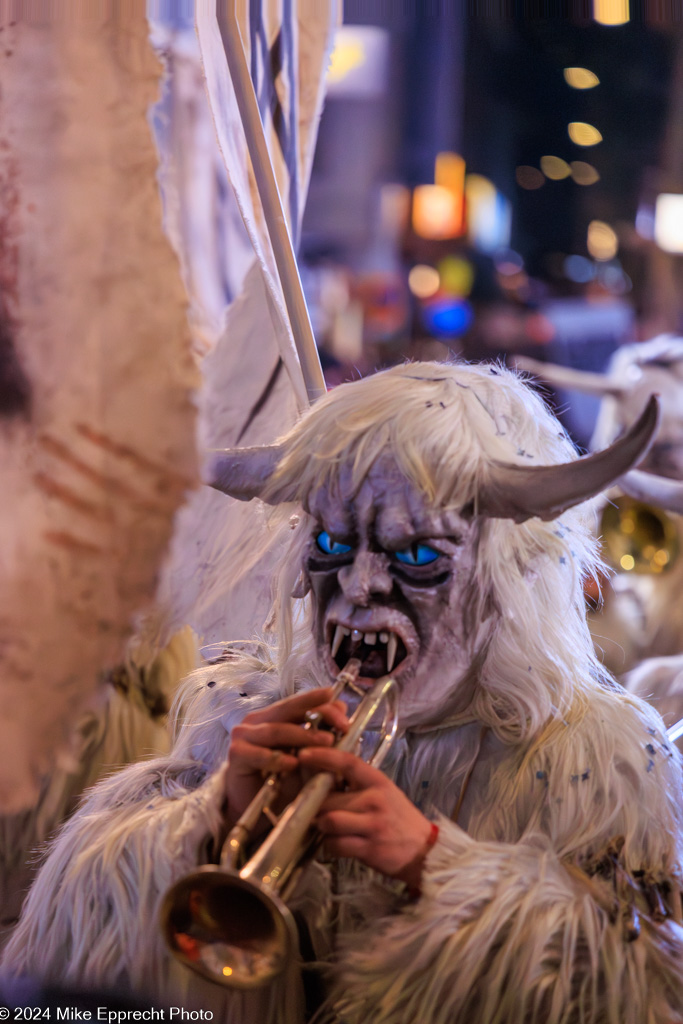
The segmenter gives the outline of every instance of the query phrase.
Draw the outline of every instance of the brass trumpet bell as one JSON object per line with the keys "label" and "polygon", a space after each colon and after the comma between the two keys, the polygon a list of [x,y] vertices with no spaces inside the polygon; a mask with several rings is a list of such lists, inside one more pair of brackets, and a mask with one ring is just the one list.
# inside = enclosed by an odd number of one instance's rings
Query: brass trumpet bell
{"label": "brass trumpet bell", "polygon": [[293,916],[277,893],[264,891],[248,879],[242,878],[238,872],[226,870],[217,865],[206,865],[180,880],[167,892],[162,910],[162,928],[166,943],[177,959],[209,980],[231,988],[246,990],[263,986],[280,974],[296,953],[298,938]]}
{"label": "brass trumpet bell", "polygon": [[619,496],[606,505],[602,514],[600,531],[602,536],[603,556],[614,569],[639,574],[658,574],[670,570],[679,555],[679,541],[677,527],[671,516],[661,509],[651,506],[627,496]]}

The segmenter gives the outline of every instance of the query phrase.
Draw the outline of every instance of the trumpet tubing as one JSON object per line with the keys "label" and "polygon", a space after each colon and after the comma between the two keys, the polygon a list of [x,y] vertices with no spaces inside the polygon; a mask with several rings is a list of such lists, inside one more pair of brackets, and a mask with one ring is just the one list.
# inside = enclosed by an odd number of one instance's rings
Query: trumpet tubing
{"label": "trumpet tubing", "polygon": [[[332,772],[318,772],[305,783],[241,870],[238,863],[252,834],[264,814],[272,818],[270,808],[279,793],[278,775],[270,775],[223,844],[219,865],[205,865],[176,882],[167,892],[162,905],[161,922],[164,938],[173,955],[202,976],[227,987],[246,989],[261,987],[276,977],[296,954],[298,939],[295,922],[285,902],[300,874],[317,849],[319,838],[311,824],[336,781]],[[363,696],[349,723],[349,731],[336,742],[335,749],[357,753],[365,733],[382,707],[384,711],[379,743],[368,762],[378,768],[394,740],[397,726],[397,705],[394,679],[383,676],[367,693],[354,686],[361,664],[353,658],[338,675],[333,700],[348,686]],[[318,727],[315,713],[310,727]]]}

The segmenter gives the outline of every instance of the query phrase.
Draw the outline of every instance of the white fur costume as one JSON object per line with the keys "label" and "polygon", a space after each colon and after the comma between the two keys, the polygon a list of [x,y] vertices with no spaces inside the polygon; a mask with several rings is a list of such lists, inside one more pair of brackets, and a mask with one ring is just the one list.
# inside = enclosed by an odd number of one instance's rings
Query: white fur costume
{"label": "white fur costume", "polygon": [[40,848],[75,809],[83,792],[117,768],[170,750],[171,740],[166,724],[168,713],[179,684],[199,663],[196,637],[189,626],[172,636],[161,650],[154,636],[148,637],[141,628],[136,639],[128,644],[124,661],[110,677],[105,700],[81,716],[74,730],[71,758],[45,778],[37,804],[22,814],[0,816],[0,946],[4,943],[19,914],[24,897],[36,871]]}
{"label": "white fur costume", "polygon": [[[393,749],[388,773],[425,812],[439,814],[440,836],[426,862],[421,897],[412,900],[368,870],[344,862],[334,869],[339,899],[335,926],[327,868],[316,869],[298,898],[320,957],[331,956],[329,997],[321,1016],[348,1024],[450,1023],[667,1024],[683,1021],[683,930],[680,925],[682,794],[679,754],[667,744],[658,716],[648,707],[610,684],[593,655],[581,604],[581,574],[595,559],[583,513],[575,508],[552,522],[492,520],[484,524],[479,549],[478,582],[495,606],[474,696],[468,710],[405,733]],[[264,645],[190,676],[180,702],[177,740],[170,756],[127,769],[96,787],[59,837],[31,893],[4,961],[6,973],[105,986],[126,983],[167,1003],[225,1010],[221,1019],[231,1023],[295,1024],[304,1018],[297,968],[263,995],[226,995],[168,960],[156,926],[159,900],[170,883],[206,858],[207,845],[221,830],[222,772],[231,728],[248,711],[304,686],[320,684],[305,611],[293,640],[291,609],[281,616],[279,663],[272,662]],[[467,451],[453,473],[464,493],[450,497],[461,508],[483,460],[531,453],[540,465],[569,458],[566,440],[537,400],[510,375],[480,367],[426,368],[419,365],[388,372],[401,379],[420,372],[430,393],[457,404],[469,427]],[[281,594],[290,594],[311,520],[304,515],[285,563]],[[457,825],[450,821],[471,770]],[[496,399],[495,432],[488,409]]]}

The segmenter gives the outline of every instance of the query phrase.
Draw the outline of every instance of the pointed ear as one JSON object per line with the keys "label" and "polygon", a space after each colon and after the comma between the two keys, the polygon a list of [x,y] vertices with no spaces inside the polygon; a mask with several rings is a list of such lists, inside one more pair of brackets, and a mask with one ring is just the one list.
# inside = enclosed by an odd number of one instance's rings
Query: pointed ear
{"label": "pointed ear", "polygon": [[491,478],[479,491],[477,509],[478,514],[496,518],[510,518],[519,524],[534,516],[549,521],[571,507],[589,499],[607,488],[642,459],[651,445],[659,425],[659,405],[657,397],[652,395],[638,420],[625,435],[608,448],[565,464],[532,467],[513,464],[495,463]]}
{"label": "pointed ear", "polygon": [[236,499],[247,501],[255,497],[261,498],[270,504],[278,504],[282,502],[294,500],[294,496],[282,491],[270,495],[264,499],[263,494],[284,452],[283,446],[278,445],[232,449],[225,449],[211,453],[205,469],[205,480],[209,485]]}

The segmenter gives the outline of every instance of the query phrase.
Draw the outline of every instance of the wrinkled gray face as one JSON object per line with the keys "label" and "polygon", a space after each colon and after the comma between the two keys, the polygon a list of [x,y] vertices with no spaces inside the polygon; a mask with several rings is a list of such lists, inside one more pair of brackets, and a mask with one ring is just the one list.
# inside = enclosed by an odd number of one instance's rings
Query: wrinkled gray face
{"label": "wrinkled gray face", "polygon": [[385,456],[375,464],[355,499],[344,471],[332,487],[320,489],[309,497],[308,508],[317,521],[305,552],[305,569],[309,575],[315,603],[315,635],[319,661],[332,679],[352,656],[362,660],[361,676],[367,683],[391,671],[399,684],[401,726],[437,723],[444,713],[462,710],[469,702],[473,685],[468,673],[474,655],[477,623],[472,621],[477,524],[453,512],[430,509],[421,494],[404,478],[391,458]]}

